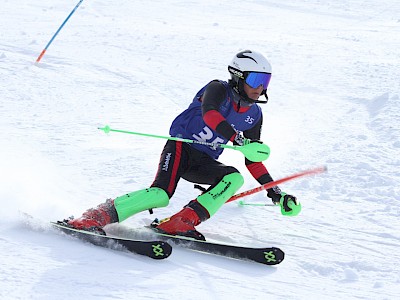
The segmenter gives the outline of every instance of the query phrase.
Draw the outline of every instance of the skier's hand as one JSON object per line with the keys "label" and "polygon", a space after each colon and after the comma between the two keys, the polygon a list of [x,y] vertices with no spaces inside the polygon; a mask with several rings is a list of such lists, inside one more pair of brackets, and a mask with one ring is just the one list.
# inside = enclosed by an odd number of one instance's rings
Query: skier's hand
{"label": "skier's hand", "polygon": [[243,146],[247,145],[251,143],[258,143],[262,144],[263,142],[259,140],[245,138],[241,132],[237,132],[237,133],[234,139],[233,144],[236,145]]}
{"label": "skier's hand", "polygon": [[237,133],[234,139],[233,143],[234,145],[243,146],[251,143],[251,140],[247,138],[245,138],[241,132],[237,132]]}
{"label": "skier's hand", "polygon": [[287,194],[282,192],[281,195],[280,201],[281,211],[282,215],[291,216],[295,216],[299,214],[301,210],[301,204],[297,199],[295,196]]}
{"label": "skier's hand", "polygon": [[301,204],[297,199],[295,196],[282,192],[278,186],[276,186],[268,190],[268,197],[272,199],[272,202],[276,205],[280,205],[281,207],[281,211],[282,215],[289,216],[295,216],[299,214],[301,210]]}

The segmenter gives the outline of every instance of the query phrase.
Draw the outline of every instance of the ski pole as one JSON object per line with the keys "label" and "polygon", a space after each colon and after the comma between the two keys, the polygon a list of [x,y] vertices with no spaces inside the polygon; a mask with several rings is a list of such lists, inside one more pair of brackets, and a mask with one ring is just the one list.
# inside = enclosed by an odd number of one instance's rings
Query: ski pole
{"label": "ski pole", "polygon": [[36,63],[39,63],[41,59],[44,55],[47,50],[47,49],[53,41],[58,34],[69,19],[72,15],[77,9],[83,1],[84,0],[80,0],[74,8],[61,25],[53,36],[50,40],[46,46],[42,51],[36,61]]}
{"label": "ski pole", "polygon": [[218,148],[216,147],[231,149],[239,151],[243,153],[245,157],[254,162],[258,162],[266,160],[269,156],[270,152],[270,148],[266,144],[258,143],[252,143],[242,146],[233,146],[224,144],[207,142],[188,139],[176,137],[165,136],[143,133],[123,130],[113,129],[108,125],[107,125],[102,128],[99,127],[98,129],[104,131],[105,133],[114,132],[143,136],[148,137],[159,138],[188,143],[197,144],[213,147]]}
{"label": "ski pole", "polygon": [[278,205],[272,204],[256,203],[247,203],[243,200],[239,200],[238,202],[239,206],[272,206],[281,207]]}
{"label": "ski pole", "polygon": [[243,192],[235,195],[228,199],[225,203],[231,202],[243,197],[254,194],[261,191],[266,190],[280,184],[291,180],[297,178],[310,175],[321,173],[327,171],[327,167],[326,166],[322,166],[320,167],[319,167],[304,171],[298,173],[273,181],[252,189]]}

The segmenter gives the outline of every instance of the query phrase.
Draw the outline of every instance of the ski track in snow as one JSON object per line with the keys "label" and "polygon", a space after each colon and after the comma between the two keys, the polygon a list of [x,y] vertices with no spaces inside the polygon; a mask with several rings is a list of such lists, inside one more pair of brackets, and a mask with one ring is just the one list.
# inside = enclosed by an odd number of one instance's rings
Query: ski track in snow
{"label": "ski track in snow", "polygon": [[[1,10],[0,73],[2,78],[0,108],[1,176],[0,253],[0,299],[47,299],[76,297],[90,299],[227,299],[240,297],[246,299],[400,299],[399,209],[400,147],[400,63],[400,4],[396,0],[343,2],[254,0],[242,1],[155,1],[83,2],[52,44],[38,66],[33,64],[43,48],[74,6],[76,1],[42,1],[38,3],[5,0]],[[266,54],[272,63],[273,71],[268,104],[264,106],[263,140],[273,149],[266,166],[276,179],[313,166],[327,165],[329,172],[314,177],[292,181],[280,186],[284,191],[295,194],[303,204],[303,212],[295,218],[283,218],[276,207],[240,207],[231,202],[198,228],[207,238],[229,243],[281,247],[286,253],[285,261],[277,267],[268,267],[174,248],[172,256],[164,261],[156,261],[128,253],[94,246],[63,236],[50,228],[47,222],[79,214],[107,199],[145,187],[152,182],[164,141],[116,134],[106,135],[95,128],[109,124],[115,128],[165,135],[173,118],[189,104],[196,92],[211,79],[228,79],[226,67],[232,55],[243,48],[255,49]],[[156,218],[170,216],[198,194],[191,184],[182,181],[168,208],[155,210]],[[127,227],[140,227],[154,216],[142,213],[124,222]],[[246,179],[242,190],[253,188],[256,183],[241,164],[236,164]],[[225,152],[220,160],[228,164],[243,160],[240,153]],[[265,195],[261,193],[246,198],[247,202],[264,203]]]}

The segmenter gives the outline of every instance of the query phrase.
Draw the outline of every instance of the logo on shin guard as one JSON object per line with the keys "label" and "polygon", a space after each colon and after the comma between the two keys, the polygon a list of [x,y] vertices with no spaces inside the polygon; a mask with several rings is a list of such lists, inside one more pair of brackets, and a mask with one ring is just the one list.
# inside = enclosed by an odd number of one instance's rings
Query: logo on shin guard
{"label": "logo on shin guard", "polygon": [[228,190],[231,185],[231,184],[230,180],[221,191],[213,195],[212,196],[213,199],[215,199],[221,196]]}

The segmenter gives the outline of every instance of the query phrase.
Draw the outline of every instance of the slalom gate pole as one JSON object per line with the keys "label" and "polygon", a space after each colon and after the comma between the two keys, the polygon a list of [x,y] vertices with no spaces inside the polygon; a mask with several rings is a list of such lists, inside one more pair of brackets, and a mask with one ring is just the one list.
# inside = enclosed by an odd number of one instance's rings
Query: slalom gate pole
{"label": "slalom gate pole", "polygon": [[273,181],[252,189],[243,192],[235,195],[229,199],[224,203],[228,203],[249,195],[251,195],[261,191],[266,190],[280,184],[300,177],[312,175],[320,173],[327,171],[327,167],[326,166],[323,166],[319,167],[304,171],[298,173]]}
{"label": "slalom gate pole", "polygon": [[123,130],[113,129],[108,125],[97,129],[104,131],[105,133],[114,132],[136,135],[170,140],[203,145],[218,148],[216,147],[231,149],[239,151],[243,153],[245,157],[252,161],[259,162],[265,160],[269,157],[270,151],[269,147],[265,144],[255,143],[251,143],[247,145],[241,146],[233,146],[224,144],[216,143],[205,142],[201,141],[182,138],[176,137],[165,136],[136,132]]}
{"label": "slalom gate pole", "polygon": [[53,36],[50,40],[46,46],[42,51],[38,57],[36,61],[36,63],[39,63],[41,59],[44,55],[47,50],[47,49],[50,45],[61,30],[72,15],[77,9],[83,1],[84,0],[80,0],[74,8],[61,25]]}

